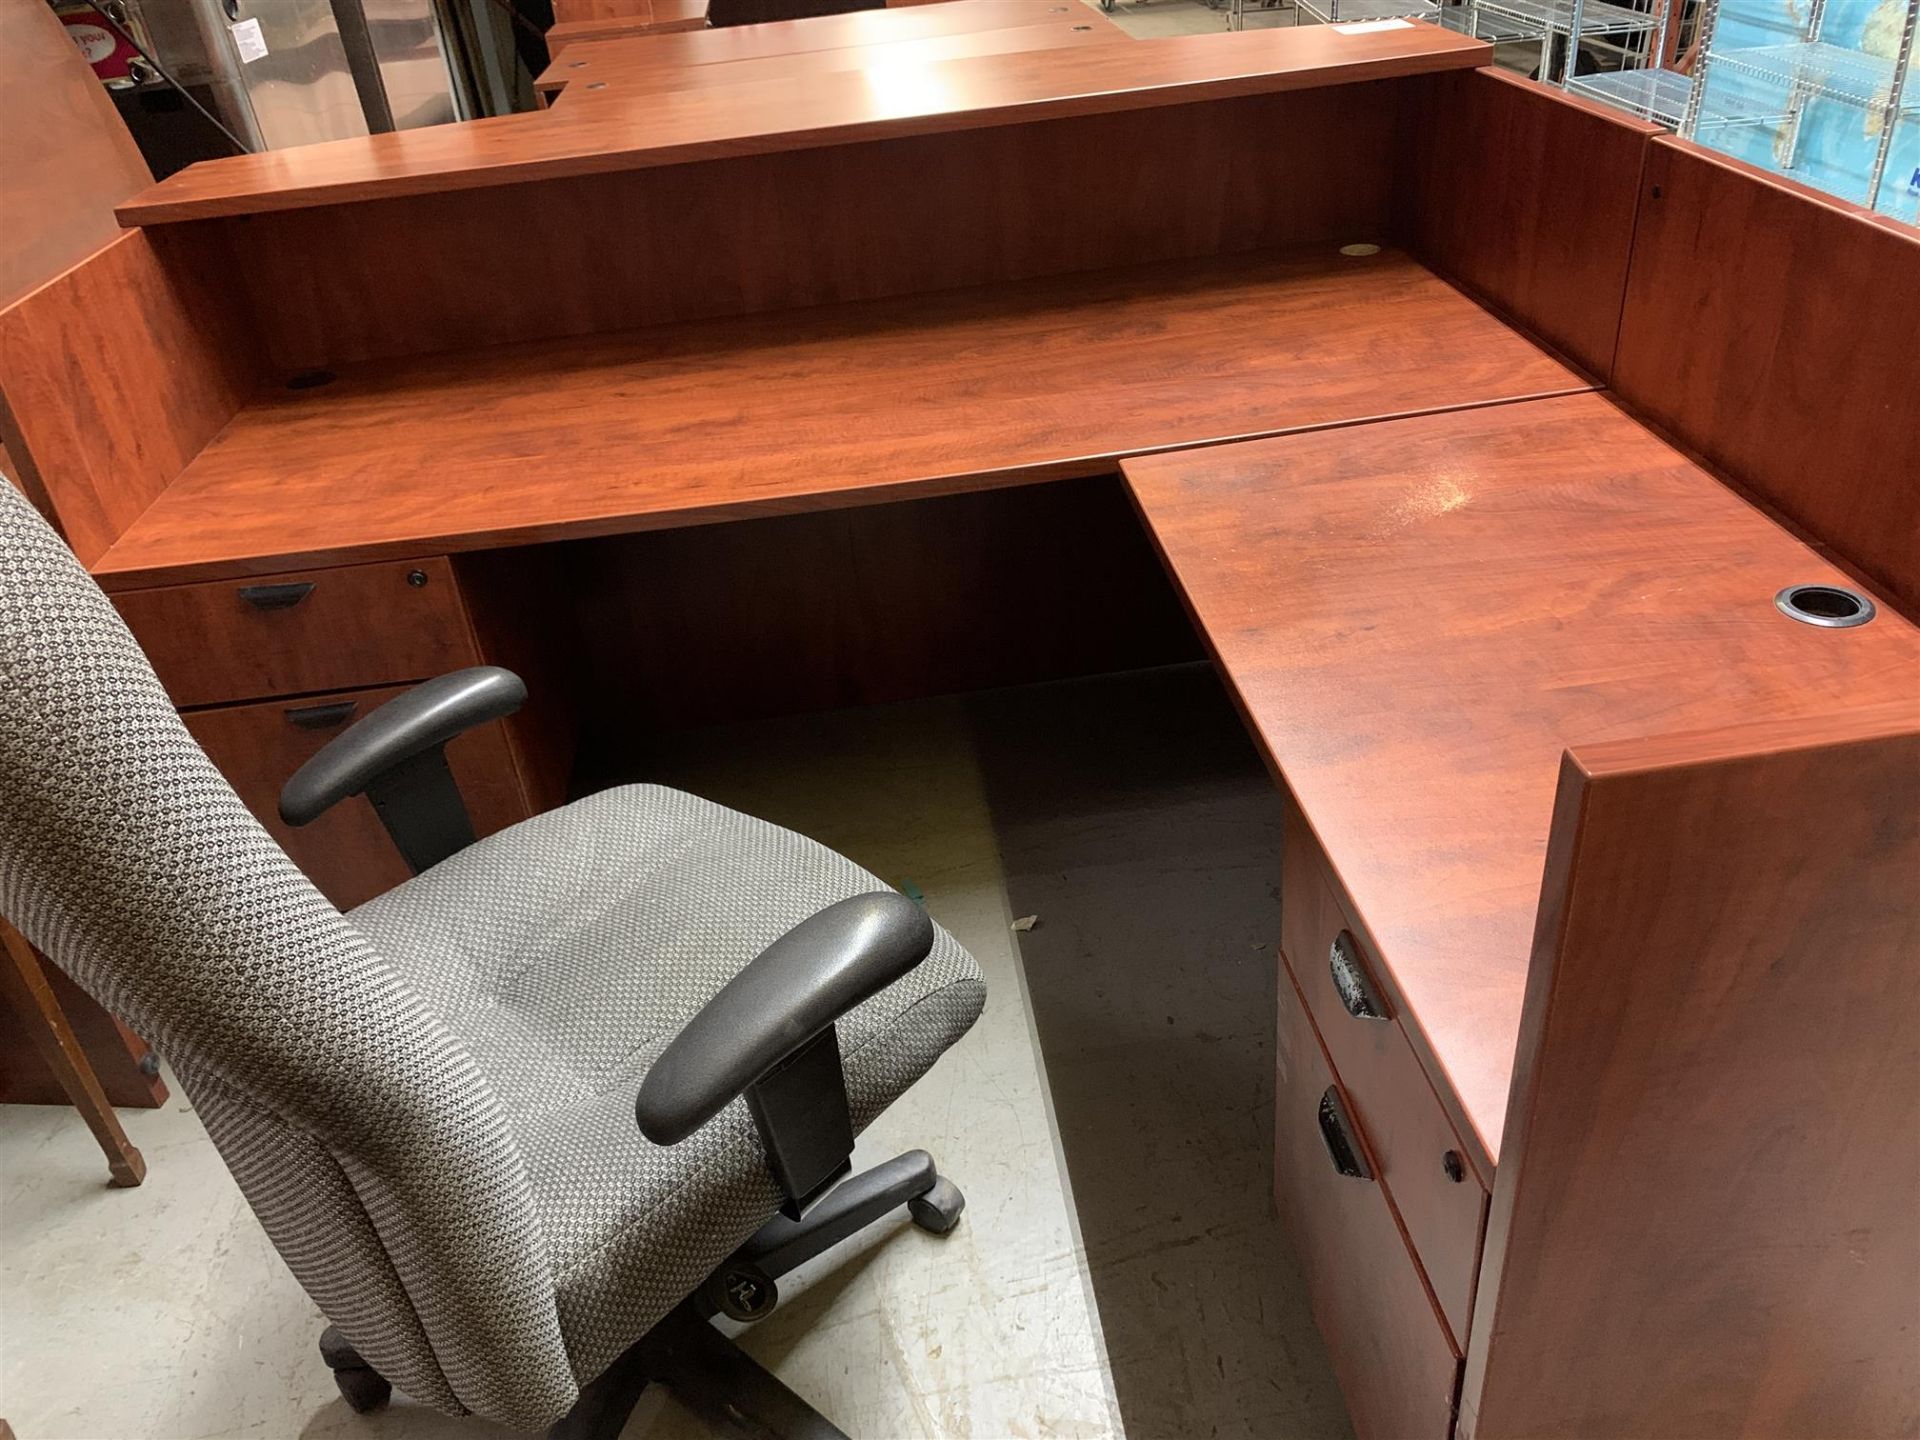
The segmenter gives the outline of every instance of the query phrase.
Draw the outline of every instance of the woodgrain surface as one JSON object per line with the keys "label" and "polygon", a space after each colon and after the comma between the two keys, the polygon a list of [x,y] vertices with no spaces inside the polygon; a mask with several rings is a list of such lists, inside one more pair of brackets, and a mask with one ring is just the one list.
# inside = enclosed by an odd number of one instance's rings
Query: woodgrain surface
{"label": "woodgrain surface", "polygon": [[0,435],[27,494],[52,513],[81,561],[91,562],[141,513],[234,413],[256,380],[254,341],[218,235],[126,233],[78,266],[0,312]]}
{"label": "woodgrain surface", "polygon": [[1287,781],[1382,965],[1381,979],[1480,1168],[1499,1155],[1559,761],[1568,746],[1735,723],[1761,714],[1790,719],[1914,697],[1920,635],[1895,613],[1845,631],[1801,626],[1776,611],[1772,597],[1787,584],[1845,582],[1842,573],[1598,395],[1582,395],[1126,461],[1122,470],[1265,754]]}
{"label": "woodgrain surface", "polygon": [[[243,272],[273,355],[286,370],[559,336],[603,333],[656,323],[970,286],[1185,256],[1196,258],[1296,243],[1381,238],[1389,223],[1395,82],[1383,82],[600,176],[259,216],[231,222],[250,262]],[[394,264],[395,254],[434,254],[433,267]],[[1289,133],[1297,143],[1275,148],[1272,134]]]}
{"label": "woodgrain surface", "polygon": [[1562,768],[1489,1253],[1469,1363],[1462,1434],[1476,1440],[1639,1434],[1891,1437],[1915,1434],[1920,1410],[1920,986],[1920,692],[1893,708],[1759,723],[1725,732],[1575,748]]}
{"label": "woodgrain surface", "polygon": [[[1133,43],[1127,33],[1095,11],[1083,19],[1070,15],[1049,15],[1047,22],[861,45],[807,50],[732,61],[693,64],[635,59],[619,65],[598,62],[574,72],[575,60],[562,60],[548,91],[569,87],[553,102],[559,106],[586,94],[600,100],[599,87],[625,97],[853,71],[884,77],[881,84],[936,62],[978,56],[1096,44]],[[910,16],[917,11],[878,11],[872,14]],[[941,0],[959,5],[967,0]]]}
{"label": "woodgrain surface", "polygon": [[1078,0],[942,0],[938,3],[894,13],[878,10],[681,34],[580,42],[555,50],[549,67],[536,78],[536,88],[549,88],[624,68],[662,66],[680,68],[842,48],[853,48],[1037,24],[1053,24],[1072,17]]}
{"label": "woodgrain surface", "polygon": [[591,22],[616,22],[643,17],[651,9],[653,0],[551,0],[555,25]]}
{"label": "woodgrain surface", "polygon": [[95,569],[118,587],[476,548],[804,510],[1103,471],[1127,453],[1578,388],[1571,373],[1406,257],[1391,251],[1356,260],[1323,249],[1174,265],[634,332],[624,336],[364,366],[320,388],[273,392],[241,414]]}
{"label": "woodgrain surface", "polygon": [[[1283,956],[1346,1093],[1356,1123],[1363,1129],[1377,1161],[1379,1181],[1395,1211],[1444,1316],[1455,1350],[1465,1349],[1488,1197],[1396,1017],[1354,1017],[1342,1004],[1329,967],[1329,951],[1336,937],[1354,931],[1297,807],[1288,806],[1281,920]],[[1463,1167],[1455,1180],[1445,1167],[1450,1152]],[[1361,942],[1355,941],[1362,963],[1372,966]]]}
{"label": "woodgrain surface", "polygon": [[1466,68],[1488,63],[1491,47],[1437,27],[1419,25],[1349,35],[1329,26],[1171,37],[1131,44],[982,56],[941,62],[889,86],[852,71],[645,97],[642,104],[583,98],[549,111],[369,136],[193,165],[118,208],[123,224],[146,224],[624,170],[702,159],[1129,110]]}
{"label": "woodgrain surface", "polygon": [[[115,604],[177,706],[187,707],[424,679],[480,662],[450,567],[444,556],[415,560],[275,574],[252,581],[157,587],[115,595]],[[255,585],[309,585],[308,594],[286,608],[260,608],[239,592]]]}
{"label": "woodgrain surface", "polygon": [[1920,230],[1878,223],[1852,207],[1670,138],[1651,147],[1615,382],[1624,399],[1857,567],[1914,614],[1920,613],[1920,430],[1913,399],[1920,390]]}
{"label": "woodgrain surface", "polygon": [[1460,1361],[1378,1182],[1337,1174],[1320,1135],[1317,1107],[1335,1078],[1298,991],[1283,965],[1278,984],[1274,1145],[1276,1206],[1294,1241],[1315,1318],[1325,1338],[1357,1435],[1363,1440],[1448,1440]]}
{"label": "woodgrain surface", "polygon": [[0,166],[0,212],[9,218],[0,227],[0,306],[7,306],[119,236],[112,207],[152,184],[151,174],[113,104],[60,21],[42,0],[0,0],[0,136],[6,137],[5,161]]}
{"label": "woodgrain surface", "polygon": [[702,30],[708,23],[708,0],[598,0],[584,4],[577,0],[555,0],[555,23],[545,32],[550,53],[576,42]]}
{"label": "woodgrain surface", "polygon": [[1647,145],[1662,128],[1492,67],[1420,80],[1404,105],[1399,234],[1408,249],[1605,382],[1612,369]]}

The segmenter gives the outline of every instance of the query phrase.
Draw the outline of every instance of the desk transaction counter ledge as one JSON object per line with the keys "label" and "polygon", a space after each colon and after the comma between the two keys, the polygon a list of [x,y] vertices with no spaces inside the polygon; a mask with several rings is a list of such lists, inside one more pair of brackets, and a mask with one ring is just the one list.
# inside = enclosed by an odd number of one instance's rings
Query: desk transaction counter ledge
{"label": "desk transaction counter ledge", "polygon": [[[1489,46],[1424,24],[1121,41],[1017,0],[957,0],[947,6],[568,46],[550,111],[198,165],[118,205],[124,234],[0,313],[6,441],[27,486],[121,607],[208,752],[330,896],[352,904],[398,879],[370,812],[285,832],[271,796],[325,726],[441,669],[490,660],[532,671],[544,702],[451,748],[483,832],[554,803],[613,701],[658,726],[1072,674],[1210,652],[1290,804],[1282,887],[1275,1192],[1363,1436],[1905,1435],[1920,1412],[1920,646],[1919,437],[1920,237],[1491,67]],[[282,583],[314,587],[284,609],[248,598]]]}

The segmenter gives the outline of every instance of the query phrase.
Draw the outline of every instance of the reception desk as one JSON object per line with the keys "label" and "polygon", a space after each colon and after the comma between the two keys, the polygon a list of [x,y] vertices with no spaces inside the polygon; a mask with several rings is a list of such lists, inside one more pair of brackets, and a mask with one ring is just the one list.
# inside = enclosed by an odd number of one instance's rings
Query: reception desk
{"label": "reception desk", "polygon": [[[583,749],[684,724],[1212,656],[1287,799],[1274,1184],[1358,1429],[1367,1436],[1904,1435],[1920,1412],[1920,902],[1920,566],[1920,443],[1908,416],[1920,322],[1920,239],[1493,68],[1487,45],[1412,23],[980,51],[666,85],[636,60],[546,112],[192,167],[119,207],[126,235],[0,315],[7,437],[33,492],[125,614],[201,742],[299,861],[343,905],[400,878],[365,806],[288,833],[271,806],[278,780],[344,722],[412,680],[482,660],[529,671],[537,703],[450,749],[484,832],[561,800]],[[1775,597],[1808,586],[1875,606],[1868,624],[1802,624]]]}

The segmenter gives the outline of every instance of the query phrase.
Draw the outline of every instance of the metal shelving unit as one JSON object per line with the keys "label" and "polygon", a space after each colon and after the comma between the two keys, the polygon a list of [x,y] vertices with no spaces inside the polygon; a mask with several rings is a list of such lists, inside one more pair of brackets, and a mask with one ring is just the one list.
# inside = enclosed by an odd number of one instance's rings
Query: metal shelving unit
{"label": "metal shelving unit", "polygon": [[[1655,68],[1604,72],[1574,77],[1567,83],[1568,90],[1677,131],[1682,126],[1693,89],[1693,79],[1673,71]],[[1734,125],[1778,126],[1786,117],[1780,109],[1747,103],[1734,96],[1720,100],[1710,113],[1702,111],[1695,127],[1701,132]]]}
{"label": "metal shelving unit", "polygon": [[1792,172],[1799,152],[1800,129],[1807,104],[1823,99],[1856,108],[1867,118],[1877,117],[1878,125],[1866,129],[1878,137],[1862,200],[1867,209],[1876,209],[1894,137],[1902,119],[1920,117],[1920,88],[1913,84],[1912,62],[1920,19],[1920,0],[1909,0],[1894,55],[1885,57],[1827,42],[1822,35],[1827,0],[1812,0],[1801,37],[1793,42],[1735,48],[1716,45],[1720,0],[1706,0],[1701,32],[1706,38],[1692,77],[1688,101],[1677,129],[1690,139],[1723,120],[1724,101],[1716,97],[1710,109],[1707,97],[1709,76],[1728,72],[1766,91],[1784,93],[1784,102],[1771,122],[1785,127],[1779,169]]}
{"label": "metal shelving unit", "polygon": [[1436,21],[1445,28],[1496,44],[1538,42],[1541,36],[1541,28],[1505,15],[1497,15],[1466,4],[1456,4],[1442,7]]}
{"label": "metal shelving unit", "polygon": [[1905,74],[1898,101],[1893,96],[1896,61],[1815,40],[1797,43],[1715,52],[1710,57],[1718,68],[1796,89],[1809,97],[1820,96],[1867,109],[1882,108],[1893,114],[1920,115],[1920,91]]}
{"label": "metal shelving unit", "polygon": [[1391,19],[1436,19],[1441,7],[1430,0],[1296,0],[1297,9],[1320,23],[1354,23]]}
{"label": "metal shelving unit", "polygon": [[1467,0],[1470,15],[1494,15],[1539,36],[1541,55],[1537,75],[1544,82],[1553,77],[1555,39],[1568,36],[1567,55],[1560,82],[1566,86],[1576,70],[1580,42],[1590,39],[1624,37],[1627,47],[1639,40],[1639,53],[1623,49],[1623,61],[1646,63],[1662,54],[1669,7],[1667,0],[1651,0],[1650,8],[1641,9],[1607,0]]}
{"label": "metal shelving unit", "polygon": [[[1442,12],[1440,5],[1433,0],[1294,0],[1295,24],[1302,23],[1300,16],[1310,17],[1313,23],[1354,23],[1394,19],[1415,19],[1438,20]],[[1228,0],[1228,22],[1230,30],[1242,30],[1247,0]]]}
{"label": "metal shelving unit", "polygon": [[1572,77],[1566,85],[1568,90],[1676,130],[1685,113],[1692,85],[1688,78],[1672,71],[1656,68],[1637,68]]}

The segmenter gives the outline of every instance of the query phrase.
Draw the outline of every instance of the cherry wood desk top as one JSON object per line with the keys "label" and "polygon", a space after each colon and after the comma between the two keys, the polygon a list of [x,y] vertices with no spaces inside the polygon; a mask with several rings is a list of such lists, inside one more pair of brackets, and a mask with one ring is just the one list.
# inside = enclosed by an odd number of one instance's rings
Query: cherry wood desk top
{"label": "cherry wood desk top", "polygon": [[1106,472],[1125,454],[1588,388],[1581,377],[1399,252],[1349,259],[1330,247],[1200,262],[1184,261],[1011,284],[345,367],[331,385],[270,391],[242,410],[95,565],[110,589],[655,528]]}
{"label": "cherry wood desk top", "polygon": [[563,49],[550,42],[551,62],[535,79],[536,89],[551,89],[571,82],[580,72],[600,65],[647,64],[699,65],[916,39],[1072,19],[1076,9],[1088,9],[1076,0],[945,0],[939,4],[902,9],[880,9],[663,35],[614,37],[570,42]]}
{"label": "cherry wood desk top", "polygon": [[[1125,35],[1118,26],[1077,0],[944,0],[937,4],[905,8],[869,10],[718,29],[581,42],[554,49],[550,65],[535,79],[535,88],[543,93],[632,73],[666,70],[684,73],[695,68],[931,40],[1030,27],[1069,27],[1070,33]],[[1083,33],[1071,30],[1080,24],[1089,26]]]}
{"label": "cherry wood desk top", "polygon": [[399,132],[206,162],[188,167],[116,209],[122,224],[139,225],[444,191],[870,140],[1362,82],[1488,64],[1492,47],[1434,26],[1415,25],[1348,35],[1333,26],[1188,36],[947,60],[899,76],[849,71],[647,96],[635,104],[607,91],[599,104],[591,91],[555,110]]}
{"label": "cherry wood desk top", "polygon": [[[570,104],[590,97],[597,105],[607,97],[597,87],[614,96],[632,96],[851,71],[867,72],[870,84],[889,84],[938,62],[962,58],[1095,44],[1134,43],[1131,36],[1103,16],[1088,12],[1087,18],[1051,15],[1045,22],[861,45],[802,51],[713,63],[652,62],[636,52],[616,64],[608,63],[580,73],[594,79],[556,82],[553,104]],[[884,15],[912,15],[916,10],[862,12]]]}
{"label": "cherry wood desk top", "polygon": [[1562,752],[1570,746],[1823,715],[1890,702],[1920,714],[1920,632],[1885,605],[1865,627],[1822,630],[1786,619],[1773,600],[1787,584],[1852,582],[1808,547],[1595,393],[1125,461],[1122,467],[1140,509],[1266,754],[1299,803],[1384,963],[1405,1024],[1468,1140],[1498,1158]]}
{"label": "cherry wood desk top", "polygon": [[579,18],[559,19],[545,33],[550,51],[556,51],[567,44],[611,37],[628,37],[701,30],[708,24],[708,0],[619,0],[619,3],[585,7],[598,13]]}

